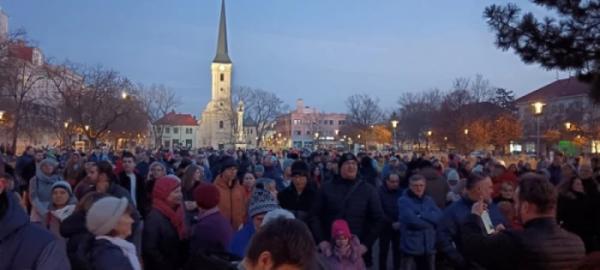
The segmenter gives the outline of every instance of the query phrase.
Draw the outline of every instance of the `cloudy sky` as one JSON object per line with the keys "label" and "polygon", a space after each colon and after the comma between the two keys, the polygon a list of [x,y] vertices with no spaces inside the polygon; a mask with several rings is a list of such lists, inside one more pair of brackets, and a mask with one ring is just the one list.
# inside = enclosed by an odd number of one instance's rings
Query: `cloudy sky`
{"label": "cloudy sky", "polygon": [[[303,98],[307,104],[329,112],[345,110],[344,98],[355,93],[368,93],[379,98],[384,108],[394,108],[400,92],[421,91],[433,88],[448,89],[456,77],[473,77],[478,73],[490,80],[493,85],[513,90],[520,96],[568,74],[544,70],[535,65],[525,65],[511,52],[502,52],[494,47],[494,38],[481,15],[485,6],[506,1],[476,0],[447,1],[443,0],[379,0],[375,1],[353,0],[230,0],[226,2],[230,57],[234,64],[234,86],[248,86],[276,92],[290,106],[298,98]],[[178,111],[199,115],[210,97],[210,65],[215,53],[220,0],[0,0],[0,5],[9,16],[11,29],[24,28],[47,56],[59,62],[66,60],[91,65],[100,65],[114,69],[137,82],[163,84],[174,89],[183,102]],[[518,1],[527,11],[544,12],[524,1]]]}

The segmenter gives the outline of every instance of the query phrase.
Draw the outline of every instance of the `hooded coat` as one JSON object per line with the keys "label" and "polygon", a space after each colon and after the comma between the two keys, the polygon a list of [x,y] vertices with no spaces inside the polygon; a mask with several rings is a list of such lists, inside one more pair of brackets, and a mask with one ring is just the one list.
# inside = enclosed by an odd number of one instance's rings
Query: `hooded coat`
{"label": "hooded coat", "polygon": [[[29,188],[30,200],[32,204],[32,208],[31,215],[33,222],[41,222],[48,212],[49,206],[51,202],[51,189],[53,184],[57,182],[63,180],[61,176],[55,174],[50,176],[46,175],[39,168],[35,177],[31,178],[29,184]],[[39,165],[41,166],[45,162],[45,160]]]}
{"label": "hooded coat", "polygon": [[27,215],[12,192],[4,192],[0,194],[0,253],[2,257],[0,260],[0,270],[19,269],[70,269],[69,262],[63,248],[52,234],[41,227],[37,225],[30,223]]}

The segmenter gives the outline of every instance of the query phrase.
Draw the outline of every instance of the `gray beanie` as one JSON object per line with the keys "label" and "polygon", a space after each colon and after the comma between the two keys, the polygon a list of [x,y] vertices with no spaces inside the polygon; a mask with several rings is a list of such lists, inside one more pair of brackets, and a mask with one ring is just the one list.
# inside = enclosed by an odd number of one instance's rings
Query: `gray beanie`
{"label": "gray beanie", "polygon": [[272,221],[279,218],[290,219],[295,219],[295,218],[294,214],[287,210],[283,209],[276,209],[269,212],[265,215],[261,224],[261,226],[263,226]]}
{"label": "gray beanie", "polygon": [[275,199],[274,199],[272,194],[268,191],[264,189],[260,188],[256,188],[252,194],[249,202],[249,206],[248,213],[250,217],[253,217],[260,214],[269,212],[275,209],[279,209],[279,206]]}
{"label": "gray beanie", "polygon": [[91,233],[97,236],[107,235],[110,231],[114,229],[123,214],[127,208],[129,204],[128,200],[126,198],[106,197],[95,202],[87,212],[86,221],[86,227]]}

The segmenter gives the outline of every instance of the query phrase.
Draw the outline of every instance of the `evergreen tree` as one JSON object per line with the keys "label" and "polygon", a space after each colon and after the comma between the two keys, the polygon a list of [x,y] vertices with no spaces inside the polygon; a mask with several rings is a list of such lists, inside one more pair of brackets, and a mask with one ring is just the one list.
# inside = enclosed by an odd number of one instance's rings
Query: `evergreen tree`
{"label": "evergreen tree", "polygon": [[496,34],[496,45],[503,50],[513,49],[525,63],[537,63],[547,69],[570,70],[576,71],[580,79],[591,83],[592,87],[590,94],[593,100],[600,103],[600,0],[531,0],[536,4],[546,8],[556,15],[538,19],[530,12],[521,15],[521,10],[516,4],[498,5],[491,5],[485,9],[484,14],[488,24]]}

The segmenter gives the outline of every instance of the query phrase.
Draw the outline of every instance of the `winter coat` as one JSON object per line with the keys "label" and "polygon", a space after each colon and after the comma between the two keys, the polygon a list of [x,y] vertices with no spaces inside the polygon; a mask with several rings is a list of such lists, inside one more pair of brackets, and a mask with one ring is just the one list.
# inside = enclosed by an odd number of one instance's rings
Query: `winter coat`
{"label": "winter coat", "polygon": [[531,220],[524,224],[524,230],[517,231],[511,230],[504,230],[493,236],[485,236],[482,232],[479,217],[471,214],[463,225],[462,234],[465,255],[486,269],[505,269],[552,270],[571,269],[581,261],[585,255],[584,245],[579,237],[560,228],[554,218],[539,218]]}
{"label": "winter coat", "polygon": [[361,246],[360,242],[357,236],[353,235],[352,236],[349,242],[350,248],[347,252],[347,254],[341,254],[335,247],[335,242],[330,245],[329,252],[331,252],[331,256],[324,258],[329,270],[365,270],[367,269],[363,260],[362,256],[367,250]]}
{"label": "winter coat", "polygon": [[29,218],[13,193],[6,191],[0,194],[0,270],[25,269],[70,269],[69,261],[64,249],[52,234],[40,226],[29,222]]}
{"label": "winter coat", "polygon": [[[136,186],[135,197],[132,197],[135,206],[138,211],[142,216],[146,216],[147,212],[147,205],[149,205],[149,201],[145,187],[145,182],[143,177],[135,172],[136,182]],[[122,187],[129,192],[131,197],[131,180],[129,176],[123,171],[118,175],[118,179],[117,183]]]}
{"label": "winter coat", "polygon": [[299,219],[305,222],[308,222],[308,216],[317,196],[317,191],[315,187],[307,183],[307,185],[302,193],[298,194],[296,187],[292,184],[282,191],[278,193],[277,198],[279,203],[282,208],[287,210],[293,213],[297,219]]}
{"label": "winter coat", "polygon": [[442,213],[431,197],[425,195],[419,199],[411,190],[406,190],[398,201],[399,209],[400,234],[402,235],[401,239],[400,248],[404,253],[416,256],[435,253],[436,235],[436,228]]}
{"label": "winter coat", "polygon": [[555,186],[559,184],[562,180],[562,170],[561,166],[551,164],[547,169],[550,174],[550,182],[554,184]]}
{"label": "winter coat", "polygon": [[434,200],[439,209],[444,209],[446,204],[446,198],[447,194],[450,190],[447,182],[444,177],[440,175],[441,174],[432,167],[423,168],[420,172],[427,180],[426,187],[426,193]]}
{"label": "winter coat", "polygon": [[214,209],[202,214],[198,219],[197,224],[193,226],[190,242],[190,247],[191,255],[196,254],[200,251],[214,251],[221,252],[226,251],[230,244],[233,236],[233,231],[227,220],[222,215],[216,207]]}
{"label": "winter coat", "polygon": [[219,191],[220,195],[220,199],[218,207],[225,218],[226,216],[234,231],[237,231],[240,226],[244,223],[246,217],[247,211],[247,201],[248,199],[244,187],[239,184],[238,181],[233,180],[233,186],[231,187],[224,181],[219,178],[217,178],[214,184]]}
{"label": "winter coat", "polygon": [[233,254],[240,257],[244,257],[246,248],[250,242],[250,240],[256,231],[252,221],[247,221],[249,222],[245,223],[241,230],[235,233],[232,238],[231,243],[228,250]]}
{"label": "winter coat", "polygon": [[590,251],[595,245],[595,236],[597,228],[600,224],[596,224],[595,213],[598,211],[595,207],[594,202],[590,196],[586,194],[577,192],[572,192],[565,194],[560,194],[558,199],[557,210],[557,220],[562,228],[579,236],[585,244],[586,250]]}
{"label": "winter coat", "polygon": [[155,269],[159,270],[178,269],[182,267],[186,260],[187,247],[185,242],[181,240],[176,229],[167,217],[155,209],[152,209],[146,218],[143,228],[142,254],[144,261],[145,269],[150,270]]}
{"label": "winter coat", "polygon": [[[464,223],[471,213],[471,209],[474,202],[467,197],[462,197],[460,200],[453,203],[443,210],[442,216],[438,224],[437,231],[438,251],[442,252],[454,265],[465,266],[467,263],[461,253],[462,245],[460,229],[461,229],[460,224]],[[488,211],[491,220],[494,226],[501,224],[508,226],[497,206],[493,203],[488,205]]]}
{"label": "winter coat", "polygon": [[[121,249],[117,246],[104,239],[97,239],[99,240],[94,240],[91,253],[90,260],[92,266],[94,270],[133,270],[133,267],[128,259]],[[144,266],[148,267],[147,262]]]}
{"label": "winter coat", "polygon": [[[348,223],[351,232],[358,236],[360,240],[365,246],[370,247],[374,243],[385,223],[385,216],[382,209],[380,200],[375,187],[359,179],[351,180],[342,179],[338,177],[332,181],[323,184],[311,211],[310,226],[317,243],[331,239],[330,232],[331,225],[335,219],[345,219]],[[357,186],[353,192],[349,193],[355,183]],[[349,197],[343,206],[342,204],[347,194]]]}
{"label": "winter coat", "polygon": [[60,232],[63,237],[67,239],[66,250],[71,266],[73,270],[86,270],[91,269],[90,259],[89,257],[95,236],[89,232],[86,227],[86,216],[84,211],[77,211],[63,221],[60,228]]}
{"label": "winter coat", "polygon": [[32,204],[31,214],[32,222],[42,222],[48,212],[48,209],[52,199],[51,196],[51,188],[53,184],[63,179],[58,175],[54,175],[48,176],[44,174],[40,171],[38,171],[35,177],[31,178],[29,182],[29,192],[30,200]]}
{"label": "winter coat", "polygon": [[379,197],[381,201],[382,209],[386,217],[386,221],[390,224],[398,221],[399,211],[398,204],[398,200],[403,193],[399,188],[396,190],[389,190],[385,183],[378,189]]}

